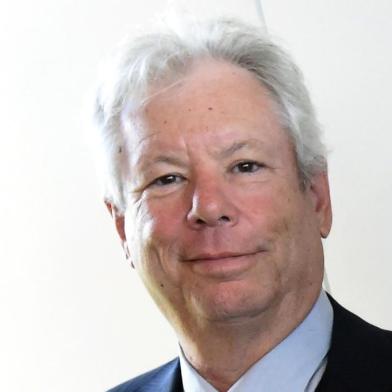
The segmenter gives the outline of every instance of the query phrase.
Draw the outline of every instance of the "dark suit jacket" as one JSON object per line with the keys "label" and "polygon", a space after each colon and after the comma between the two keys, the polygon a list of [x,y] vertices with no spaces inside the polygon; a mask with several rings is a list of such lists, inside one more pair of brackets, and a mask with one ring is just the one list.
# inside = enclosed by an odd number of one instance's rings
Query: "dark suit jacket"
{"label": "dark suit jacket", "polygon": [[[334,316],[331,346],[328,355],[327,367],[316,392],[392,392],[392,332],[383,330],[367,323],[338,304],[333,298],[329,297],[334,311]],[[183,392],[179,360],[178,358],[160,367],[139,376],[112,389],[107,392]],[[270,392],[280,392],[278,391],[266,391]]]}

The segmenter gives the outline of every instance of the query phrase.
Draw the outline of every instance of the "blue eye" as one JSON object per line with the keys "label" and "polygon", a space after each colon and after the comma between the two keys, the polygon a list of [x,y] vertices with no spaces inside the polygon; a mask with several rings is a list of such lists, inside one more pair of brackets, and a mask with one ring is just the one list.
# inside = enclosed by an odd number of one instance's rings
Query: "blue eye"
{"label": "blue eye", "polygon": [[265,166],[264,165],[254,161],[244,161],[239,163],[234,166],[233,171],[237,173],[253,173],[257,171],[261,168]]}
{"label": "blue eye", "polygon": [[166,186],[182,182],[184,178],[181,176],[173,174],[168,174],[170,175],[165,175],[158,178],[154,180],[151,184],[151,185],[160,186]]}

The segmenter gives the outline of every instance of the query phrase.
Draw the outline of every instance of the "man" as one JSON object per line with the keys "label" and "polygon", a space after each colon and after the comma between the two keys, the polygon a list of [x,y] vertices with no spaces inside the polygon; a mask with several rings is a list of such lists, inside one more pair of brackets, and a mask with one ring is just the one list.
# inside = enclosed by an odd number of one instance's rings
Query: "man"
{"label": "man", "polygon": [[255,29],[234,20],[217,20],[139,37],[120,50],[116,69],[102,84],[97,97],[95,117],[105,152],[105,202],[112,216],[126,256],[135,267],[153,298],[175,330],[181,347],[180,358],[116,387],[112,391],[335,391],[392,391],[392,333],[371,326],[341,307],[322,290],[323,270],[323,251],[321,239],[328,237],[332,219],[325,150],[309,97],[300,72],[286,53]]}

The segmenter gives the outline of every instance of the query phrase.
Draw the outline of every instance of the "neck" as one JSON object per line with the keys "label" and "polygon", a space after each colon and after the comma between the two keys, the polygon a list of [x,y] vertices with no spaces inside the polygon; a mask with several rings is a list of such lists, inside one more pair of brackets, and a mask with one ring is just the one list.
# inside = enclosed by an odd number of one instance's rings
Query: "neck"
{"label": "neck", "polygon": [[198,324],[197,328],[186,329],[187,333],[179,336],[180,344],[187,359],[203,378],[221,392],[225,392],[256,362],[263,357],[283,340],[305,319],[318,297],[318,293],[312,297],[293,300],[288,296],[280,302],[271,314],[262,313],[256,316],[236,320],[208,321]]}

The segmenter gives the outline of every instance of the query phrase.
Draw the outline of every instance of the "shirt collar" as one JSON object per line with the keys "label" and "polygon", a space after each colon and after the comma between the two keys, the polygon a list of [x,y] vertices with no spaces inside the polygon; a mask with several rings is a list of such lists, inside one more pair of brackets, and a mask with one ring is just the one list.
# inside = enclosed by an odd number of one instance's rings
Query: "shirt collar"
{"label": "shirt collar", "polygon": [[[329,349],[333,322],[333,309],[326,294],[322,289],[319,297],[307,317],[281,342],[272,350],[258,361],[230,388],[228,392],[245,392],[259,390],[287,392],[298,391],[305,391],[312,379],[325,361],[326,356]],[[202,378],[186,359],[180,347],[180,363],[184,392],[218,392],[207,381]]]}

